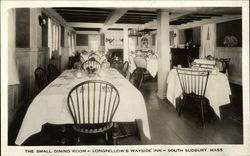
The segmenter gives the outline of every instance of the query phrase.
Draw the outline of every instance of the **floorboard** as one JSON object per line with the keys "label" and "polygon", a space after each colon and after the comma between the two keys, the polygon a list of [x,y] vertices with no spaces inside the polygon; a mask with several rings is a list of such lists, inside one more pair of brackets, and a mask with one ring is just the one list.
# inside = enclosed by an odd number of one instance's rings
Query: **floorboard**
{"label": "floorboard", "polygon": [[221,106],[221,119],[215,119],[215,121],[210,122],[206,124],[205,128],[202,127],[199,117],[188,112],[184,112],[179,118],[176,111],[172,104],[167,100],[162,100],[157,97],[157,83],[154,81],[147,81],[142,85],[141,91],[144,96],[146,103],[149,118],[149,122],[152,140],[151,140],[150,144],[243,144],[243,136],[242,113],[242,90],[241,86],[231,84],[232,94],[231,99],[231,103],[227,105]]}

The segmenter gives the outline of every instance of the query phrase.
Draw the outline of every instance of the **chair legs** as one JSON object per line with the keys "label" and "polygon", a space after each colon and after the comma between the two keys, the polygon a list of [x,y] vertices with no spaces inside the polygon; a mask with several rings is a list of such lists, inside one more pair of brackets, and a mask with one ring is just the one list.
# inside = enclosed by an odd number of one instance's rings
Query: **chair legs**
{"label": "chair legs", "polygon": [[[206,115],[205,113],[207,112],[207,108],[206,101],[202,101],[204,100],[200,101],[200,107],[201,115],[202,125],[204,129],[205,127],[205,115]],[[178,114],[179,118],[180,117],[183,111],[185,105],[187,101],[187,100],[184,96],[183,101],[184,102],[179,102],[179,106],[176,107]]]}
{"label": "chair legs", "polygon": [[184,101],[180,103],[179,106],[178,111],[177,109],[178,113],[179,118],[180,117],[183,110],[184,106],[186,102],[186,98],[184,96],[183,100]]}
{"label": "chair legs", "polygon": [[201,100],[201,110],[202,124],[203,128],[205,128],[205,120],[204,111],[203,102]]}

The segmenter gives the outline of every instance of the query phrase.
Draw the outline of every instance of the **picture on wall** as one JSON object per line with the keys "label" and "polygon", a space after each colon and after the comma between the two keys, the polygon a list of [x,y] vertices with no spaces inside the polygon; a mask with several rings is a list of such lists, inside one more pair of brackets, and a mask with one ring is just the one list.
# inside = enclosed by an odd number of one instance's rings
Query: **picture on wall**
{"label": "picture on wall", "polygon": [[242,45],[242,21],[240,18],[239,20],[229,21],[230,22],[217,23],[216,28],[216,34],[217,38],[216,43],[217,47],[241,47]]}

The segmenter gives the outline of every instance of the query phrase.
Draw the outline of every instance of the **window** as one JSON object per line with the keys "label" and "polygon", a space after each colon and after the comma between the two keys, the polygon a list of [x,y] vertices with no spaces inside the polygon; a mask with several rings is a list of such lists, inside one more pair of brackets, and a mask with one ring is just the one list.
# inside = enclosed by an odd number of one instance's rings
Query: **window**
{"label": "window", "polygon": [[77,46],[88,46],[88,35],[84,34],[78,34],[76,35],[77,41],[76,45],[77,43]]}
{"label": "window", "polygon": [[60,35],[61,35],[60,31],[60,27],[57,23],[53,22],[49,17],[48,22],[48,33],[49,31],[48,38],[48,46],[50,49],[49,54],[50,58],[52,57],[52,53],[55,51],[58,51],[60,56],[59,45],[60,47]]}
{"label": "window", "polygon": [[100,35],[89,35],[89,50],[92,51],[90,50],[97,51],[99,49],[100,41]]}

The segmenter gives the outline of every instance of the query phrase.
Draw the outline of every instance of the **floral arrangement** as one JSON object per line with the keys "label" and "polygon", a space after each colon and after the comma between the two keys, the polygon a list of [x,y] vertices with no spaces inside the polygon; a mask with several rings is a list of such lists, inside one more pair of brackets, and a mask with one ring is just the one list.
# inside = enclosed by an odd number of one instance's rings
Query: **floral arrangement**
{"label": "floral arrangement", "polygon": [[88,71],[88,74],[93,74],[98,70],[92,66],[90,66],[85,69]]}

